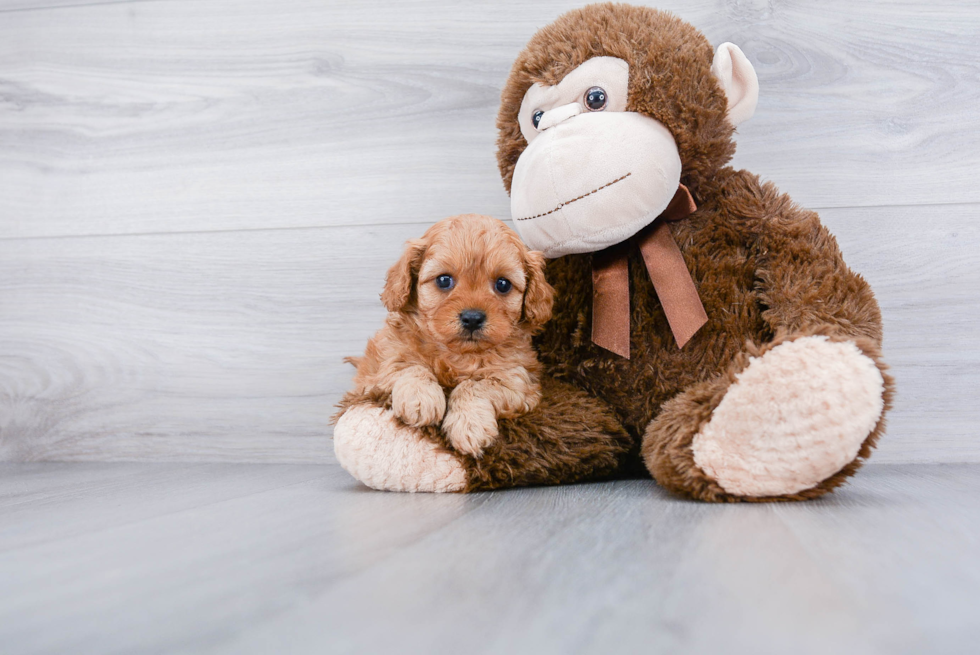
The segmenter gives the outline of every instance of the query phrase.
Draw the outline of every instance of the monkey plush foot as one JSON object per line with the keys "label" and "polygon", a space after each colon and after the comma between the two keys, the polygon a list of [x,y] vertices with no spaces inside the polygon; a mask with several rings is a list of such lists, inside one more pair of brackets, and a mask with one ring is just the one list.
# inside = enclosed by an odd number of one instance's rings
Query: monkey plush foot
{"label": "monkey plush foot", "polygon": [[833,475],[855,459],[863,442],[875,428],[883,411],[884,380],[874,361],[868,357],[852,342],[832,342],[821,336],[811,336],[783,343],[750,362],[728,389],[709,421],[693,438],[692,449],[695,464],[729,493],[741,496],[783,496],[811,488]]}
{"label": "monkey plush foot", "polygon": [[891,381],[879,365],[877,347],[863,339],[859,343],[820,336],[804,336],[761,349],[755,356],[745,355],[733,373],[697,385],[665,404],[660,415],[647,427],[642,452],[649,470],[662,485],[684,495],[708,501],[764,500],[798,500],[820,496],[842,483],[867,457],[882,426],[881,417],[890,396]]}
{"label": "monkey plush foot", "polygon": [[464,490],[467,480],[464,468],[456,457],[422,436],[418,429],[405,426],[397,421],[390,410],[368,405],[355,405],[348,408],[338,420],[334,430],[334,453],[342,467],[363,484],[378,490],[413,492],[456,492]]}

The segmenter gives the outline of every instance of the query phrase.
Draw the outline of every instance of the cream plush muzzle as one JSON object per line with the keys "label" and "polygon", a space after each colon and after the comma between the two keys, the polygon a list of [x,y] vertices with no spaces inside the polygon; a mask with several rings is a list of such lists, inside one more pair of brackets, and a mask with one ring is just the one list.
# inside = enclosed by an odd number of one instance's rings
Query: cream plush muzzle
{"label": "cream plush muzzle", "polygon": [[[518,233],[531,248],[542,251],[549,258],[575,253],[598,251],[627,239],[654,220],[668,205],[678,188],[682,166],[676,144],[671,134],[659,121],[638,113],[627,112],[629,66],[624,60],[612,57],[595,57],[582,64],[553,86],[533,85],[524,96],[518,119],[528,145],[516,164],[511,189],[512,213]],[[594,86],[604,90],[607,104],[599,111],[592,111],[585,105],[585,96]],[[542,112],[536,127],[533,121],[536,112]]]}
{"label": "cream plush muzzle", "polygon": [[[529,246],[552,259],[568,254],[598,251],[628,239],[659,216],[677,192],[682,166],[674,137],[660,122],[642,114],[627,111],[629,92],[629,65],[622,59],[604,56],[591,58],[565,75],[557,85],[533,84],[525,94],[518,116],[519,127],[528,145],[517,161],[511,184],[511,209],[517,231]],[[750,62],[736,45],[724,42],[716,51],[711,70],[728,98],[728,120],[735,126],[753,115],[758,99],[758,79]],[[599,87],[606,93],[606,104],[600,111],[591,111],[584,100],[592,87]],[[535,115],[540,111],[538,125],[533,124]]]}
{"label": "cream plush muzzle", "polygon": [[[652,118],[633,112],[596,112],[575,114],[538,134],[521,155],[515,168],[511,191],[512,214],[516,229],[528,246],[552,258],[574,253],[598,251],[627,239],[654,220],[667,206],[677,190],[681,172],[681,162],[674,139],[664,126]],[[546,112],[541,123],[549,118]]]}

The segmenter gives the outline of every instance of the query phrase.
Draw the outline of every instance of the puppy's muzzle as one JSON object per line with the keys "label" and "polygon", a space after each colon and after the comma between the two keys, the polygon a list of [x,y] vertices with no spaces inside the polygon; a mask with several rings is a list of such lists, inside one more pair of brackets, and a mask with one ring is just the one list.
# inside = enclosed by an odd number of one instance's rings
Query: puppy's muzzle
{"label": "puppy's muzzle", "polygon": [[459,320],[463,329],[471,334],[482,328],[485,324],[486,320],[486,315],[483,311],[471,309],[463,310],[459,315]]}

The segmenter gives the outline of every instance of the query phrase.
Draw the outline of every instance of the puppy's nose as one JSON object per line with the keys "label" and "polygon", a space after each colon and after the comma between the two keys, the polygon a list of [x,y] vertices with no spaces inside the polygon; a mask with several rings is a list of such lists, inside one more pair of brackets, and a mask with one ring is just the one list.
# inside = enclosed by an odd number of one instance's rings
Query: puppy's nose
{"label": "puppy's nose", "polygon": [[483,311],[471,309],[463,310],[459,315],[459,320],[465,330],[472,332],[481,328],[484,324],[486,320],[486,315]]}

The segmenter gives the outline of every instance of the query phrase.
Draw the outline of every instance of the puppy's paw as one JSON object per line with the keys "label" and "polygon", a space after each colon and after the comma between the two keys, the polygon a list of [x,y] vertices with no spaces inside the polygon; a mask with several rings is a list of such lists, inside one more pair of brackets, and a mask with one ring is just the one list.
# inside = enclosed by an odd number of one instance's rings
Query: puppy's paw
{"label": "puppy's paw", "polygon": [[442,425],[443,432],[450,442],[454,449],[461,453],[480,457],[484,448],[490,444],[498,435],[497,421],[493,407],[489,401],[483,400],[472,400],[464,403],[451,403]]}
{"label": "puppy's paw", "polygon": [[420,381],[415,378],[409,378],[396,381],[392,391],[392,412],[406,424],[413,427],[420,427],[430,425],[438,425],[446,413],[446,398],[442,387],[433,381]]}

